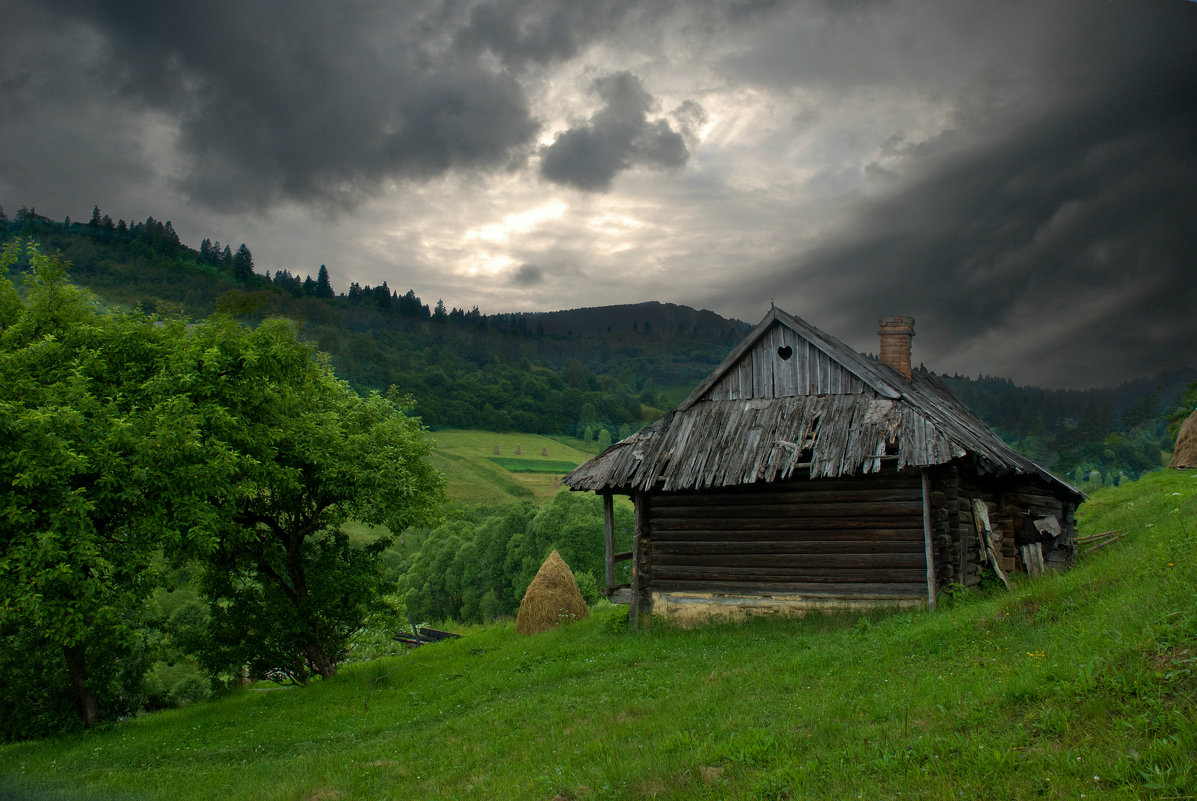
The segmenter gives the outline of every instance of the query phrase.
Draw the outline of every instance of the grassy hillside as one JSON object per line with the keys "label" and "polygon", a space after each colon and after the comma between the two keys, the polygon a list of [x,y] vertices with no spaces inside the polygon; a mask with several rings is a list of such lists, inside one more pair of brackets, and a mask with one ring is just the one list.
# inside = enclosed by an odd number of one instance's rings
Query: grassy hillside
{"label": "grassy hillside", "polygon": [[1197,473],[1161,472],[1120,488],[1103,490],[1081,508],[1086,532],[1121,529],[1126,539],[1093,554],[1067,575],[1016,581],[1015,592],[964,596],[938,612],[813,618],[683,630],[658,625],[630,633],[621,628],[622,609],[601,606],[590,619],[532,639],[516,636],[509,625],[471,631],[459,641],[425,647],[401,657],[348,667],[334,680],[302,688],[252,687],[211,703],[135,719],[68,739],[0,748],[0,768],[11,791],[43,798],[249,799],[525,798],[529,799],[1046,798],[1191,798],[1197,780]]}
{"label": "grassy hillside", "polygon": [[511,501],[530,500],[541,506],[559,489],[561,477],[593,455],[579,449],[583,442],[550,438],[534,434],[500,433],[481,431],[444,430],[434,432],[429,436],[437,443],[432,458],[434,466],[445,475],[450,500],[491,504]]}

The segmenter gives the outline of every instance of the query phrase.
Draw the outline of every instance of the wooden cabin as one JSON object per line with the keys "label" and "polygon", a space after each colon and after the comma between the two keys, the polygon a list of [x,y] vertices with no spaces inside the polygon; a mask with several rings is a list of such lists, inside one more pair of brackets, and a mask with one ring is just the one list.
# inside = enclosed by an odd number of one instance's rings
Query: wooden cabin
{"label": "wooden cabin", "polygon": [[[927,371],[911,369],[912,317],[882,317],[880,359],[865,356],[808,323],[775,308],[703,383],[664,418],[614,445],[563,478],[571,489],[597,492],[606,498],[607,596],[630,603],[633,620],[642,612],[681,618],[738,617],[753,613],[796,613],[819,606],[930,605],[945,586],[979,584],[983,571],[1062,569],[1075,560],[1075,510],[1083,494],[1009,448]],[[636,507],[632,553],[613,553],[612,495],[629,495]],[[632,559],[632,584],[614,587],[614,563]]]}

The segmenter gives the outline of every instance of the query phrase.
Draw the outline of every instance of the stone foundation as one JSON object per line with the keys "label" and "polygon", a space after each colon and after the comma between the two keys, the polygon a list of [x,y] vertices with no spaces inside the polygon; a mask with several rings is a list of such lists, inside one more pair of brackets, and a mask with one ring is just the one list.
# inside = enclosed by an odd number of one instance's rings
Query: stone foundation
{"label": "stone foundation", "polygon": [[866,610],[882,608],[917,608],[926,606],[926,598],[850,598],[816,597],[793,594],[775,595],[730,595],[710,593],[653,592],[651,598],[651,614],[684,626],[696,625],[716,621],[741,621],[751,617],[769,616],[800,617],[812,611],[827,612]]}

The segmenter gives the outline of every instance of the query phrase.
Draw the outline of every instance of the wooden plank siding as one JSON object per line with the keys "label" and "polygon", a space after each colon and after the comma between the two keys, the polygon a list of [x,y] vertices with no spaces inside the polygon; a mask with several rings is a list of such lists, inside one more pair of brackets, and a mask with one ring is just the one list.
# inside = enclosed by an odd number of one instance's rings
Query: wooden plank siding
{"label": "wooden plank siding", "polygon": [[804,479],[707,493],[666,493],[645,495],[649,523],[644,557],[651,565],[651,591],[767,595],[790,594],[817,597],[870,598],[926,598],[927,579],[921,478],[916,474],[808,481]]}
{"label": "wooden plank siding", "polygon": [[[755,344],[748,353],[710,388],[703,400],[741,400],[838,394],[858,395],[866,391],[866,385],[861,379],[847,370],[826,353],[784,325],[774,325]],[[789,358],[782,358],[782,351],[788,348]]]}

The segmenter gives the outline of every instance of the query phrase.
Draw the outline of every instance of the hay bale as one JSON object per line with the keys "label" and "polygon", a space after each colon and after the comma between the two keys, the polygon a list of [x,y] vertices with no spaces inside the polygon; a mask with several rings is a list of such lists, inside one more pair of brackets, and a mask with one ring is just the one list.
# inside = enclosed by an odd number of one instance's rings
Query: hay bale
{"label": "hay bale", "polygon": [[555,549],[544,562],[526,591],[519,608],[515,629],[517,633],[530,635],[549,630],[563,623],[589,616],[589,610],[580,593],[573,573]]}
{"label": "hay bale", "polygon": [[1185,421],[1179,430],[1173,456],[1168,467],[1179,469],[1192,469],[1197,468],[1197,411],[1194,411]]}

